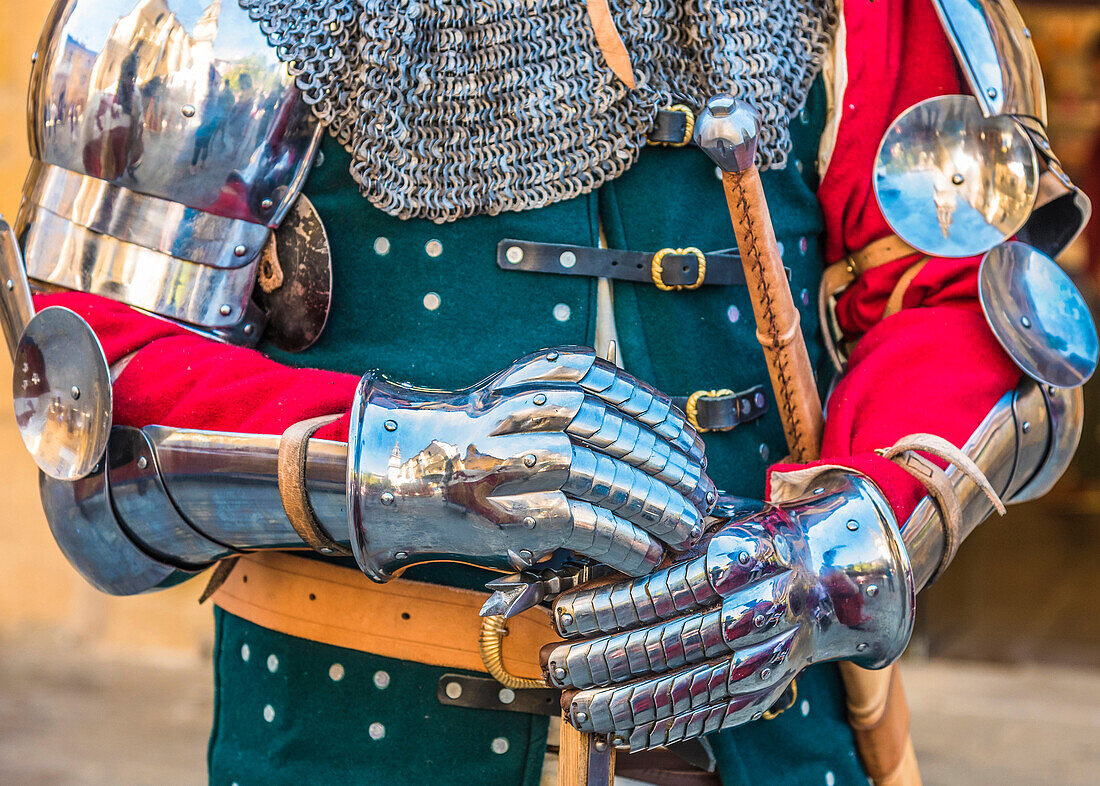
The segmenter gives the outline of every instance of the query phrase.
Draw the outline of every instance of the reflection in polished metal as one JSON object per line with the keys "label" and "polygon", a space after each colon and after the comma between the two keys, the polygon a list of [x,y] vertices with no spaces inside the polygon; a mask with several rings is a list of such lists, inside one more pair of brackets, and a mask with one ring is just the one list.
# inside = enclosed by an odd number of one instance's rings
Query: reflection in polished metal
{"label": "reflection in polished metal", "polygon": [[761,121],[759,113],[748,102],[724,94],[712,97],[697,118],[694,130],[694,141],[726,172],[740,172],[754,165],[757,146],[761,131]]}
{"label": "reflection in polished metal", "polygon": [[42,39],[32,77],[29,118],[35,162],[24,188],[24,199],[16,229],[24,248],[29,278],[101,295],[246,343],[258,341],[260,322],[247,314],[261,248],[299,193],[322,132],[261,30],[235,2],[192,0],[69,0],[59,3]]}
{"label": "reflection in polished metal", "polygon": [[899,236],[915,248],[933,256],[960,257],[983,253],[1008,238],[1023,226],[1034,206],[1038,189],[1038,160],[1030,139],[1011,117],[984,117],[975,99],[967,96],[941,96],[918,103],[901,114],[884,135],[877,155],[873,181],[875,194],[885,219]]}
{"label": "reflection in polished metal", "polygon": [[118,521],[132,541],[161,561],[188,570],[197,571],[220,559],[233,554],[234,550],[212,540],[181,516],[166,490],[158,469],[155,452],[148,438],[141,430],[130,427],[116,427],[112,432],[108,447],[108,471],[110,495]]}
{"label": "reflection in polished metal", "polygon": [[570,548],[632,575],[642,575],[657,566],[663,551],[659,541],[681,551],[697,540],[713,486],[703,469],[703,442],[667,397],[581,347],[532,354],[472,388],[449,393],[396,385],[370,374],[362,380],[353,408],[349,439],[348,506],[352,523],[353,549],[361,568],[375,580],[387,580],[398,567],[417,561],[456,559],[501,567],[526,567],[560,548]]}
{"label": "reflection in polished metal", "polygon": [[1088,306],[1070,278],[1057,263],[1027,244],[1009,241],[991,250],[984,257],[979,273],[979,296],[984,314],[1000,344],[1023,371],[1038,382],[1062,388],[1078,387],[1090,378],[1100,358],[1100,343]]}
{"label": "reflection in polished metal", "polygon": [[46,163],[216,215],[275,227],[296,196],[319,138],[319,127],[261,30],[235,2],[216,0],[67,0],[55,29],[40,48],[31,101],[35,157]]}
{"label": "reflection in polished metal", "polygon": [[229,269],[189,262],[86,229],[45,210],[38,210],[32,213],[21,212],[20,237],[23,243],[29,277],[58,286],[112,298],[166,317],[212,330],[232,328],[241,322],[247,311],[256,271],[255,260],[244,267]]}
{"label": "reflection in polished metal", "polygon": [[[236,549],[305,548],[303,542],[286,517],[279,492],[277,476],[279,436],[272,436],[176,429],[162,426],[147,426],[143,430],[152,445],[165,489],[183,517],[207,538]],[[349,542],[345,479],[348,447],[343,443],[312,439],[309,444],[306,469],[307,491],[318,520],[331,539],[344,544]]]}
{"label": "reflection in polished metal", "polygon": [[1030,33],[1012,0],[934,0],[934,5],[971,88],[986,116],[1003,115],[1035,118],[1045,128],[1047,120],[1044,82]]}
{"label": "reflection in polished metal", "polygon": [[37,314],[24,329],[14,357],[13,394],[17,427],[38,468],[54,479],[72,480],[88,475],[103,456],[111,426],[112,412],[112,391],[109,370],[101,347],[93,331],[79,315],[65,308],[50,307]]}
{"label": "reflection in polished metal", "polygon": [[[186,261],[233,269],[248,264],[263,244],[269,233],[267,226],[238,219],[224,217],[185,206],[177,202],[143,194],[90,176],[34,161],[27,182],[26,201],[76,225],[113,238]],[[32,214],[26,220],[33,223]]]}
{"label": "reflection in polished metal", "polygon": [[107,475],[101,465],[87,476],[71,482],[56,480],[44,474],[40,475],[40,491],[43,507],[51,532],[61,551],[77,571],[93,586],[103,592],[114,595],[130,595],[173,586],[195,575],[153,558],[130,540],[114,515],[109,495]]}
{"label": "reflection in polished metal", "polygon": [[[749,721],[772,704],[806,664],[846,658],[866,667],[883,667],[898,657],[908,642],[914,619],[914,588],[905,549],[888,504],[870,481],[837,471],[823,477],[821,494],[747,513],[737,500],[736,516],[719,524],[709,543],[686,560],[640,579],[566,592],[554,603],[558,630],[567,637],[596,636],[583,641],[561,644],[549,654],[546,668],[554,685],[580,689],[571,699],[570,720],[582,730],[621,736],[632,751],[669,744]],[[853,518],[861,523],[856,533],[847,526]]]}
{"label": "reflection in polished metal", "polygon": [[0,322],[9,351],[9,356],[14,357],[20,336],[35,313],[21,254],[13,231],[4,219],[0,216]]}

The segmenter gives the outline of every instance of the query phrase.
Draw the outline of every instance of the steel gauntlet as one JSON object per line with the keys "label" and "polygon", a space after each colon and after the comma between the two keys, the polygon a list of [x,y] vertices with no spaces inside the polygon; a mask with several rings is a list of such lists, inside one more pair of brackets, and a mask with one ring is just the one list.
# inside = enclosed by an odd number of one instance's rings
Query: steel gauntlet
{"label": "steel gauntlet", "polygon": [[744,509],[744,503],[720,502],[706,542],[688,559],[641,579],[566,593],[554,604],[558,632],[567,637],[592,636],[581,644],[561,644],[546,656],[547,679],[567,690],[569,719],[582,730],[611,735],[617,744],[637,750],[671,743],[755,719],[770,707],[800,670],[812,663],[845,658],[871,668],[888,664],[903,652],[912,630],[915,590],[902,538],[886,501],[874,485],[862,477],[837,471],[824,477],[808,497],[788,504]]}

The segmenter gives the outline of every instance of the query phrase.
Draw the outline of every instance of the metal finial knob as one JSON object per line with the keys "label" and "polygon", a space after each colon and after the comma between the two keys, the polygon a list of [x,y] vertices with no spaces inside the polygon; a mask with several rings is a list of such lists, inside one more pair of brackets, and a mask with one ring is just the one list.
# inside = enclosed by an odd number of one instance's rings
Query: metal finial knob
{"label": "metal finial knob", "polygon": [[727,94],[720,94],[711,98],[695,121],[694,140],[724,172],[738,172],[750,168],[754,163],[761,122],[760,116],[750,104]]}

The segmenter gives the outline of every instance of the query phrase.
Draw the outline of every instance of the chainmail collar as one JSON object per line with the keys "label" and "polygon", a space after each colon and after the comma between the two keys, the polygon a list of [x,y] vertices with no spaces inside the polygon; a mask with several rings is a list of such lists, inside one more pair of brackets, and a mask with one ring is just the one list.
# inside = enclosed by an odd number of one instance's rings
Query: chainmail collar
{"label": "chainmail collar", "polygon": [[313,112],[353,157],[351,173],[370,202],[398,218],[428,218],[442,222],[470,215],[532,209],[585,193],[624,173],[636,160],[658,109],[678,102],[697,107],[716,92],[729,92],[752,101],[764,119],[757,161],[762,168],[784,167],[790,147],[789,121],[802,106],[831,42],[836,12],[832,0],[610,0],[611,13],[632,60],[637,87],[631,91],[617,79],[603,61],[581,0],[239,0],[289,67]]}

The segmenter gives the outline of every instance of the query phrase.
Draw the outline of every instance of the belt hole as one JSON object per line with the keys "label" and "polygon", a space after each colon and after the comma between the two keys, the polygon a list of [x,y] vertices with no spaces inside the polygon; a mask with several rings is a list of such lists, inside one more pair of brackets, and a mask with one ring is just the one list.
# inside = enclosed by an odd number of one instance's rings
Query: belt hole
{"label": "belt hole", "polygon": [[640,263],[639,263],[635,265],[637,269],[643,269],[643,265]]}
{"label": "belt hole", "polygon": [[242,574],[242,581],[243,583],[247,583],[248,581],[248,575],[246,574]]}
{"label": "belt hole", "polygon": [[612,260],[611,263],[612,266],[618,266],[619,262],[618,260]]}
{"label": "belt hole", "polygon": [[404,620],[409,620],[410,618],[410,614],[406,612],[401,613],[401,618]]}
{"label": "belt hole", "polygon": [[309,600],[311,601],[315,601],[316,599],[316,595],[313,593],[309,593]]}

